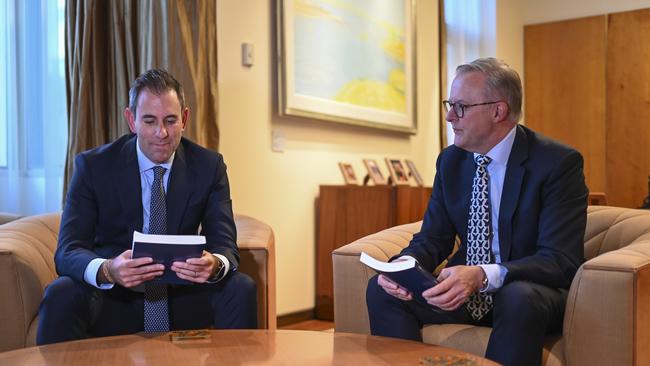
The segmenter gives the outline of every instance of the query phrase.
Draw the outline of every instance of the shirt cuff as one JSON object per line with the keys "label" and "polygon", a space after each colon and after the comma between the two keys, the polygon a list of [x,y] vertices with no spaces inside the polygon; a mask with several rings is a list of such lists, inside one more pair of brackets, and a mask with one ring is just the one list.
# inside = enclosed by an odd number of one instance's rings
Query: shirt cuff
{"label": "shirt cuff", "polygon": [[226,275],[228,272],[230,268],[230,264],[228,259],[224,256],[220,254],[212,253],[218,259],[223,263],[223,268],[221,271],[220,275],[216,278],[215,279],[206,281],[206,282],[211,283],[216,283],[223,279]]}
{"label": "shirt cuff", "polygon": [[493,292],[501,288],[508,271],[505,267],[498,264],[482,264],[484,265],[479,265],[485,273],[488,280],[488,285],[486,289],[483,289],[479,292]]}
{"label": "shirt cuff", "polygon": [[84,281],[93,286],[99,289],[106,290],[113,288],[114,284],[103,284],[99,285],[96,280],[99,269],[100,271],[101,265],[108,259],[100,258],[95,258],[88,264],[84,272]]}

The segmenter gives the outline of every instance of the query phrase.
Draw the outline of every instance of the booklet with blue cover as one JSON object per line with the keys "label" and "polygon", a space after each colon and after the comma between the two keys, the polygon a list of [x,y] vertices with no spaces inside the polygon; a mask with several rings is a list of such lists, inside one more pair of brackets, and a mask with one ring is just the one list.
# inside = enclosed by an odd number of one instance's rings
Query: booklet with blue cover
{"label": "booklet with blue cover", "polygon": [[163,275],[156,279],[164,283],[171,284],[192,284],[192,282],[179,278],[175,272],[171,270],[172,263],[176,261],[184,261],[190,258],[196,258],[201,257],[202,253],[206,246],[206,237],[198,235],[163,235],[145,234],[135,231],[133,236],[132,251],[132,258],[152,257],[155,263],[163,264],[165,268]]}
{"label": "booklet with blue cover", "polygon": [[415,261],[411,259],[402,261],[384,262],[376,259],[363,252],[361,252],[360,261],[367,266],[384,275],[397,284],[406,289],[411,293],[414,299],[428,306],[430,306],[422,296],[422,292],[438,284],[437,280],[434,276]]}

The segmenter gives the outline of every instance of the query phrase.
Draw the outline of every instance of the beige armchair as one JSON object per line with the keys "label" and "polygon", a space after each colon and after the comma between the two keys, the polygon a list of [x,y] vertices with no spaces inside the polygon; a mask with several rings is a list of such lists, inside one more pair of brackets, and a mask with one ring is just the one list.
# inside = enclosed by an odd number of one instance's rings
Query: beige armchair
{"label": "beige armchair", "polygon": [[[580,268],[571,286],[565,313],[563,334],[547,338],[543,358],[543,365],[650,365],[650,211],[601,206],[589,206],[585,237],[585,256],[587,260]],[[359,263],[359,255],[362,250],[379,259],[387,260],[406,246],[415,232],[419,231],[421,222],[391,228],[363,238],[333,251],[335,331],[369,334],[369,324],[365,298],[366,282],[376,273]],[[426,325],[422,331],[424,342],[460,349],[480,356],[484,355],[491,328],[454,324],[442,325]]]}
{"label": "beige armchair", "polygon": [[[53,213],[27,217],[0,226],[0,325],[0,352],[35,345],[35,338],[38,321],[38,310],[44,289],[56,276],[53,257],[57,242],[60,219],[60,213]],[[267,225],[253,218],[242,215],[234,215],[238,234],[237,242],[240,249],[240,263],[239,270],[251,276],[257,284],[258,298],[258,323],[261,328],[276,329],[275,266],[274,235],[272,229]]]}

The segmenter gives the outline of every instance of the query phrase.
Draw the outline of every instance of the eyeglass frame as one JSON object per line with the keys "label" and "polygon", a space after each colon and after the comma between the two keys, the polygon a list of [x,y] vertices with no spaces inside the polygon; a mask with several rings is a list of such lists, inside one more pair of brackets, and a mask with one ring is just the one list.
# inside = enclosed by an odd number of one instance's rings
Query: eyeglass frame
{"label": "eyeglass frame", "polygon": [[[477,103],[473,104],[465,104],[458,102],[452,102],[448,100],[443,100],[442,103],[446,113],[452,108],[454,112],[458,118],[463,118],[465,113],[465,109],[469,107],[485,105],[494,104],[498,103],[503,101],[499,100],[490,102]],[[460,114],[456,107],[456,106],[460,109]]]}

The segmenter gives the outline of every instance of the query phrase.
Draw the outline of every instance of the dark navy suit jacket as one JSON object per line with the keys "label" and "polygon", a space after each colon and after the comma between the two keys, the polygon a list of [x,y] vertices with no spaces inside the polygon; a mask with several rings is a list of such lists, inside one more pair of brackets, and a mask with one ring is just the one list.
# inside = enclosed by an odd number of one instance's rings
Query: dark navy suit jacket
{"label": "dark navy suit jacket", "polygon": [[[83,281],[84,272],[90,261],[96,258],[113,258],[131,247],[134,230],[142,231],[143,215],[140,176],[136,150],[136,136],[132,134],[123,136],[111,143],[79,154],[75,160],[75,171],[69,187],[61,222],[58,245],[55,255],[56,268],[59,275],[71,277],[76,280]],[[182,137],[175,154],[167,189],[167,234],[196,234],[200,225],[202,235],[206,235],[207,251],[223,255],[229,259],[232,270],[237,267],[239,259],[229,186],[225,164],[221,155],[201,147]]]}
{"label": "dark navy suit jacket", "polygon": [[[575,150],[539,135],[524,126],[518,125],[512,150],[508,160],[499,214],[498,226],[501,263],[508,271],[504,284],[513,281],[529,281],[555,288],[568,288],[578,268],[584,260],[584,238],[588,192],[584,180],[582,155]],[[420,232],[415,234],[409,245],[398,255],[411,255],[431,272],[452,253],[456,236],[462,241],[459,249],[449,261],[449,266],[465,264],[468,217],[475,166],[473,154],[453,145],[442,151],[437,160],[437,170],[432,193]]]}

